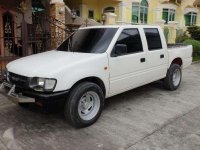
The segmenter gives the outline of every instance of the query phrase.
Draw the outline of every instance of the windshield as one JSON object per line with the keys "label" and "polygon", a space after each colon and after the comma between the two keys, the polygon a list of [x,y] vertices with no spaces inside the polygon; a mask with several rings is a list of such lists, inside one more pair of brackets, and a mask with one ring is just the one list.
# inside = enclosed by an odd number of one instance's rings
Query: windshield
{"label": "windshield", "polygon": [[93,29],[81,29],[76,32],[72,35],[60,45],[57,49],[57,50],[62,51],[78,52],[83,53],[104,53],[107,49],[115,34],[117,30],[117,28],[95,28]]}

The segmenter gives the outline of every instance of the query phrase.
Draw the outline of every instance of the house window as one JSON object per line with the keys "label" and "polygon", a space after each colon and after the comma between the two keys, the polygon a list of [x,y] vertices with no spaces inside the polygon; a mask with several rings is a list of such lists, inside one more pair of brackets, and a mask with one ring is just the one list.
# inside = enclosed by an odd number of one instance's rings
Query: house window
{"label": "house window", "polygon": [[88,13],[88,18],[93,19],[94,19],[94,10],[89,10]]}
{"label": "house window", "polygon": [[115,13],[115,8],[113,7],[106,7],[103,11],[103,13]]}
{"label": "house window", "polygon": [[197,18],[197,13],[193,12],[188,12],[190,13],[185,14],[185,26],[191,26],[196,24]]}
{"label": "house window", "polygon": [[132,6],[132,22],[134,23],[138,23],[147,24],[148,16],[148,4],[147,0],[142,0],[142,2],[140,3],[133,3]]}
{"label": "house window", "polygon": [[172,9],[163,9],[163,13],[162,18],[165,22],[165,24],[168,24],[169,21],[175,21],[175,18],[176,10]]}
{"label": "house window", "polygon": [[80,10],[76,10],[76,14],[79,18],[80,16]]}

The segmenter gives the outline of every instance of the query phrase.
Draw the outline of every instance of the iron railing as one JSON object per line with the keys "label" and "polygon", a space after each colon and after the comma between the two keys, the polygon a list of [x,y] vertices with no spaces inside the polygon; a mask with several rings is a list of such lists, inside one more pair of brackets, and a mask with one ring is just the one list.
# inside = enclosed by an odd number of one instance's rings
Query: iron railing
{"label": "iron railing", "polygon": [[[27,26],[27,32],[24,36],[20,33],[24,33],[23,30],[22,26],[17,26],[12,15],[8,12],[4,14],[3,15],[3,22],[4,23],[0,24],[0,28],[4,32],[2,36],[0,36],[0,82],[2,79],[2,75],[5,69],[5,67],[9,62],[24,56],[30,55],[54,49],[64,41],[71,33],[70,29],[68,28],[66,24],[43,12],[44,13],[33,13],[32,18],[33,24],[26,24]],[[23,39],[27,39],[24,43]],[[24,50],[24,44],[25,46],[26,44],[25,48]],[[24,52],[25,49],[25,53]]]}

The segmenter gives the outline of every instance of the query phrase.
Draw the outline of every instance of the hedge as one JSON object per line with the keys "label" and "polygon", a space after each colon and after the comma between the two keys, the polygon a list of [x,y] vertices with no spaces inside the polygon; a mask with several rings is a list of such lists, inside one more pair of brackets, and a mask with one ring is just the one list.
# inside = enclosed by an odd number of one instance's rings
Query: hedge
{"label": "hedge", "polygon": [[200,55],[200,41],[196,40],[188,39],[189,40],[185,40],[184,43],[184,44],[188,45],[192,45],[193,47],[193,55],[195,56]]}

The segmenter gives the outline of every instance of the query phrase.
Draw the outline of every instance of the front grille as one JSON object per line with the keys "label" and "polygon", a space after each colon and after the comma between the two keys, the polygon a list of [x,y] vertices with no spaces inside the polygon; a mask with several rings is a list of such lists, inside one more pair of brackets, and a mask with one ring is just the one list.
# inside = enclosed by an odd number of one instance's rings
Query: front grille
{"label": "front grille", "polygon": [[27,88],[28,86],[28,77],[23,76],[9,72],[9,76],[8,79],[9,77],[9,82],[10,82],[15,85],[17,86],[15,87],[23,88]]}

